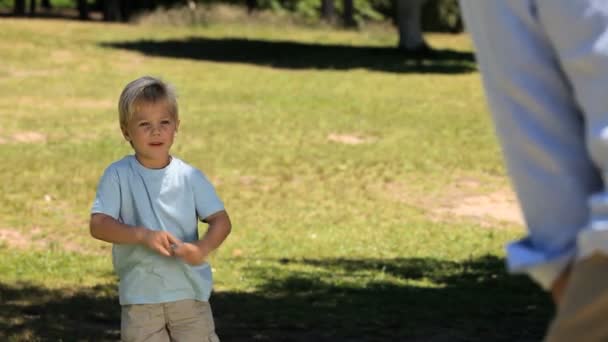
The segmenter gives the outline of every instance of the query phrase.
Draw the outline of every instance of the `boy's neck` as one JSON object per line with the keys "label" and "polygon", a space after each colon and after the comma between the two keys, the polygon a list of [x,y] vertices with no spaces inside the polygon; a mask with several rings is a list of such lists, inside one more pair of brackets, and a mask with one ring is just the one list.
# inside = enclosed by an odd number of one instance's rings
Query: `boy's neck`
{"label": "boy's neck", "polygon": [[135,157],[139,164],[148,169],[162,169],[168,166],[172,160],[172,156],[168,155],[165,161],[161,162],[155,161],[145,160],[140,156],[136,153],[135,152]]}

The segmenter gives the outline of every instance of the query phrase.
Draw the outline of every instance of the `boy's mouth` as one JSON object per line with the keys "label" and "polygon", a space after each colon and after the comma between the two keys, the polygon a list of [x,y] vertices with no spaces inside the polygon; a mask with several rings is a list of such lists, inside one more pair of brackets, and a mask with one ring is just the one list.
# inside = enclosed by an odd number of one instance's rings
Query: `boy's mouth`
{"label": "boy's mouth", "polygon": [[161,142],[152,142],[150,143],[149,144],[149,145],[155,147],[161,146],[164,144]]}

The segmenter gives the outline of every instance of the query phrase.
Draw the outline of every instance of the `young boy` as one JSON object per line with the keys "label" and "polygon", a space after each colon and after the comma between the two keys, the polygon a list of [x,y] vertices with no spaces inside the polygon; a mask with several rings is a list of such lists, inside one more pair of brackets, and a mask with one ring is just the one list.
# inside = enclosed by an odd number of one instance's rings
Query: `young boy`
{"label": "young boy", "polygon": [[[211,309],[208,302],[212,286],[210,267],[205,261],[210,253],[224,241],[231,229],[230,220],[212,185],[199,170],[170,155],[170,150],[180,123],[176,95],[170,86],[162,81],[151,77],[143,77],[130,82],[122,92],[119,102],[119,121],[123,136],[131,144],[135,153],[112,164],[106,169],[99,183],[90,221],[90,232],[94,238],[113,243],[113,266],[119,278],[119,297],[122,308],[121,323],[121,340],[128,341],[219,341],[215,331]],[[210,226],[203,238],[198,239],[197,218]]]}

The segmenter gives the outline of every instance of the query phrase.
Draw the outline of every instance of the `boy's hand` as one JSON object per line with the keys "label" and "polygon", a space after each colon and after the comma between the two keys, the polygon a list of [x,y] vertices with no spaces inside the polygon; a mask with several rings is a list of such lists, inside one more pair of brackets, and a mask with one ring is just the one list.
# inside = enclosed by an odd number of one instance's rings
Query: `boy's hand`
{"label": "boy's hand", "polygon": [[165,231],[159,231],[146,229],[143,236],[142,240],[142,244],[164,256],[172,256],[173,252],[171,246],[176,245],[182,244],[181,241],[169,233]]}
{"label": "boy's hand", "polygon": [[191,265],[197,265],[201,264],[206,260],[207,254],[198,245],[191,243],[181,243],[175,245],[173,251],[173,255],[181,259],[185,262]]}

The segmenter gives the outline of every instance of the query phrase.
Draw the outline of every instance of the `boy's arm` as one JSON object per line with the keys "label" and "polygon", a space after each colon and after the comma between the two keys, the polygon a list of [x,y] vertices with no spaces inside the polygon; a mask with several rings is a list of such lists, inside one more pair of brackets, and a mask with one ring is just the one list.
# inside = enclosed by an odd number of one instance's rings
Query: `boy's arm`
{"label": "boy's arm", "polygon": [[122,223],[108,215],[100,213],[95,213],[91,215],[90,224],[90,233],[94,238],[108,242],[119,244],[136,244],[143,245],[157,252],[162,255],[168,256],[172,255],[171,245],[178,245],[182,243],[168,232],[151,230],[144,227],[140,227],[130,226]]}
{"label": "boy's arm", "polygon": [[187,263],[193,265],[197,265],[203,263],[211,252],[220,246],[226,238],[231,233],[231,221],[226,211],[222,210],[204,219],[203,221],[209,224],[208,230],[200,240],[190,243],[178,244],[175,248],[174,255],[181,258]]}

